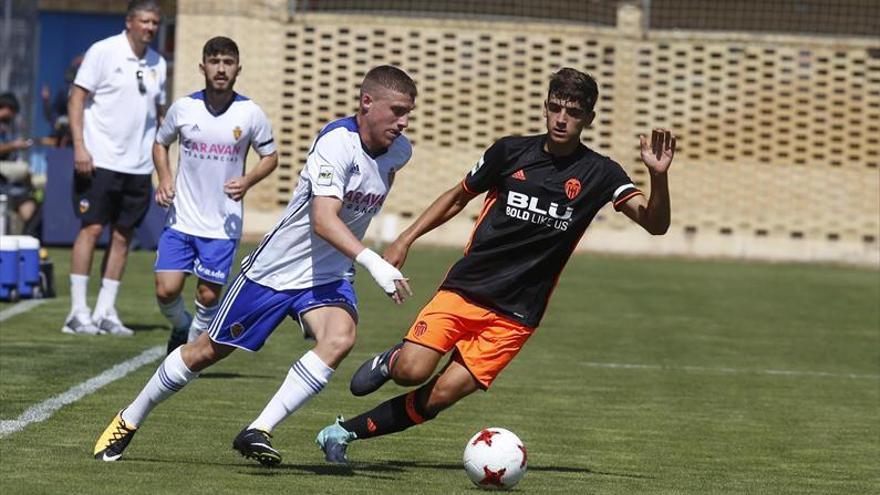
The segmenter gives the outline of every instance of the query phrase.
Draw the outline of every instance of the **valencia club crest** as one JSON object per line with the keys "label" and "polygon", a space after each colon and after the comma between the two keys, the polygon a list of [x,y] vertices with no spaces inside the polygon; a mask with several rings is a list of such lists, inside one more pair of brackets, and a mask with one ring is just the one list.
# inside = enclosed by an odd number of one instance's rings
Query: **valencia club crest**
{"label": "valencia club crest", "polygon": [[575,178],[571,178],[565,182],[565,193],[569,200],[573,200],[577,196],[581,190],[581,184],[579,180]]}

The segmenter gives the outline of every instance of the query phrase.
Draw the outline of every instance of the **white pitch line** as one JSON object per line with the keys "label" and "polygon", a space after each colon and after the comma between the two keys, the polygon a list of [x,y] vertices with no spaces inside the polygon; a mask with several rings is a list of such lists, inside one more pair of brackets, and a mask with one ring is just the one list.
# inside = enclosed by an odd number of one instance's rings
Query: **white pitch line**
{"label": "white pitch line", "polygon": [[165,356],[165,346],[157,346],[148,349],[132,359],[118,364],[96,376],[71,388],[65,392],[33,406],[29,408],[17,418],[13,420],[0,420],[0,439],[22,430],[30,424],[46,420],[65,405],[73,403],[112,382],[125,376],[143,366]]}
{"label": "white pitch line", "polygon": [[31,299],[29,300],[22,301],[0,312],[0,322],[4,321],[12,317],[30,310],[48,301],[45,299]]}
{"label": "white pitch line", "polygon": [[581,365],[596,368],[650,370],[706,373],[749,374],[782,376],[860,379],[880,380],[880,374],[868,374],[838,373],[815,371],[781,370],[767,369],[743,369],[723,367],[719,368],[692,366],[667,366],[643,364],[590,362],[582,362]]}

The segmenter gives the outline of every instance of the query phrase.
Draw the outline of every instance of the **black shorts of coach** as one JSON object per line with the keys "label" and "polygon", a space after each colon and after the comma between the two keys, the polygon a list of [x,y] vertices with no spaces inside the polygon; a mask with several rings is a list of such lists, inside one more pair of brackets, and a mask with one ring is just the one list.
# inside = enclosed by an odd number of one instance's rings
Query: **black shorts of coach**
{"label": "black shorts of coach", "polygon": [[148,212],[152,194],[151,174],[129,174],[95,167],[95,174],[88,176],[74,173],[73,207],[83,226],[91,224],[110,224],[125,229],[130,229],[138,227]]}

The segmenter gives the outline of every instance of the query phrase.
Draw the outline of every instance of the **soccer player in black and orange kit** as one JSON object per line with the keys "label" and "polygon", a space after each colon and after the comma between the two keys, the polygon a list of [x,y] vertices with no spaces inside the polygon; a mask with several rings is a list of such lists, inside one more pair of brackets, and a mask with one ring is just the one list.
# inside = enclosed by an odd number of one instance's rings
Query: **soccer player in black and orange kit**
{"label": "soccer player in black and orange kit", "polygon": [[[538,325],[561,272],[595,214],[608,202],[653,235],[665,234],[671,221],[667,173],[673,158],[676,139],[668,129],[654,129],[650,141],[641,135],[641,157],[651,176],[651,195],[647,200],[618,163],[582,145],[579,135],[592,122],[599,89],[591,76],[566,67],[553,75],[543,110],[548,132],[543,135],[501,138],[491,146],[463,181],[441,195],[383,254],[392,265],[401,267],[414,240],[457,215],[477,194],[488,193],[463,258],[452,266],[434,298],[422,309],[403,341],[363,364],[351,379],[351,391],[356,395],[367,395],[390,379],[403,386],[420,386],[346,422],[340,418],[318,434],[317,441],[329,462],[347,463],[346,449],[349,442],[397,432],[434,418],[438,413],[479,389],[487,389],[505,366],[513,359]],[[428,380],[442,357],[451,350],[453,355],[440,373]]]}

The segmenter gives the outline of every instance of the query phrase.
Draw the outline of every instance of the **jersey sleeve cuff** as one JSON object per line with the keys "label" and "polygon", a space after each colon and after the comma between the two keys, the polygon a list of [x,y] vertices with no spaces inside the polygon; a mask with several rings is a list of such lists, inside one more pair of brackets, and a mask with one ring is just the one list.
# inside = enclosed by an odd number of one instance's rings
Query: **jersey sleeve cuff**
{"label": "jersey sleeve cuff", "polygon": [[477,192],[472,190],[467,184],[467,180],[463,179],[461,182],[462,188],[467,192],[471,194],[478,194]]}
{"label": "jersey sleeve cuff", "polygon": [[338,188],[322,186],[312,186],[312,196],[323,196],[334,197],[338,199],[342,200],[344,196],[343,192]]}
{"label": "jersey sleeve cuff", "polygon": [[89,93],[93,93],[95,90],[96,85],[86,81],[82,80],[75,80],[74,85],[79,87]]}
{"label": "jersey sleeve cuff", "polygon": [[643,195],[642,191],[636,188],[634,184],[631,183],[622,185],[615,190],[612,196],[612,201],[614,209],[619,211],[623,204],[624,204],[630,199],[636,196]]}

